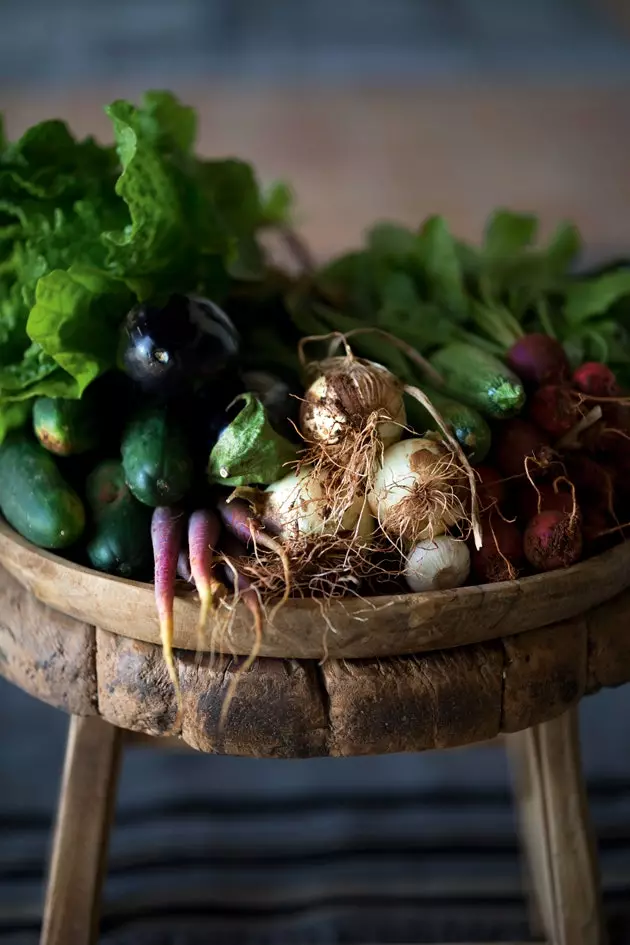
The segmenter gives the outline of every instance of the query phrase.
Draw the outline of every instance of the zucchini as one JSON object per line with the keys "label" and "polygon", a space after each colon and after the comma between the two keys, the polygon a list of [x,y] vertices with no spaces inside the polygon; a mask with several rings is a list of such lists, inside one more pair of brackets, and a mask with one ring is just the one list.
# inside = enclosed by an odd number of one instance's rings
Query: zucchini
{"label": "zucchini", "polygon": [[50,452],[63,456],[75,455],[89,451],[96,446],[98,425],[95,417],[92,403],[85,400],[75,400],[41,397],[36,400],[33,409],[33,424],[35,435],[42,446]]}
{"label": "zucchini", "polygon": [[21,434],[8,437],[0,449],[0,508],[7,521],[23,536],[40,547],[50,549],[62,549],[73,545],[82,535],[85,525],[85,510],[80,498],[64,479],[52,455],[39,444],[25,435]]}
{"label": "zucchini", "polygon": [[107,461],[100,464],[87,479],[86,490],[94,521],[93,533],[87,546],[87,554],[90,562],[95,569],[126,578],[147,579],[151,576],[153,561],[151,534],[151,509],[137,501],[125,484],[122,463],[114,461]]}
{"label": "zucchini", "polygon": [[444,379],[445,386],[444,393],[476,408],[485,414],[495,419],[507,418],[519,413],[525,402],[525,391],[519,378],[496,357],[469,344],[456,342],[439,350],[430,357],[431,363]]}
{"label": "zucchini", "polygon": [[[451,430],[467,455],[473,463],[482,462],[489,452],[491,444],[491,430],[483,416],[473,407],[461,403],[433,389],[423,385],[422,389],[429,398]],[[415,399],[407,397],[405,403],[408,422],[420,436],[425,430],[437,430],[438,426],[431,414]]]}
{"label": "zucchini", "polygon": [[186,439],[165,408],[150,408],[144,410],[133,418],[124,431],[121,445],[122,461],[126,482],[133,495],[143,504],[153,507],[174,505],[182,500],[191,487],[193,478],[193,463]]}

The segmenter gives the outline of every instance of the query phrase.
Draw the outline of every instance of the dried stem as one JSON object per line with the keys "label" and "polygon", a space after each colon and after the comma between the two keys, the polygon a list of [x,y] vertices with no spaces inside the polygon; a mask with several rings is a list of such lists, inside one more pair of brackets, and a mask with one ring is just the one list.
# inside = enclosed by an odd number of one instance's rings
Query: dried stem
{"label": "dried stem", "polygon": [[405,393],[417,400],[430,414],[438,425],[445,439],[455,454],[466,473],[469,481],[471,501],[471,521],[474,540],[476,549],[481,549],[483,539],[478,504],[476,475],[459,442],[452,434],[441,415],[424,392],[412,385],[404,385]]}
{"label": "dried stem", "polygon": [[595,406],[578,421],[556,444],[556,449],[571,449],[580,447],[579,436],[603,417],[601,406]]}

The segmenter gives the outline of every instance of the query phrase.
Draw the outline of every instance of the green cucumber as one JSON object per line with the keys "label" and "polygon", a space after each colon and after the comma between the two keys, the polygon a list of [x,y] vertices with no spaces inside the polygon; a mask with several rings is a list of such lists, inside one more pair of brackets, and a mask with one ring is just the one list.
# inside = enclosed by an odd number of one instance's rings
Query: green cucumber
{"label": "green cucumber", "polygon": [[94,518],[99,518],[102,512],[118,501],[123,496],[129,493],[122,464],[119,460],[105,460],[93,469],[87,478],[85,489],[87,502],[91,509]]}
{"label": "green cucumber", "polygon": [[41,445],[50,452],[63,456],[75,455],[94,449],[98,440],[98,426],[91,401],[41,397],[35,401],[33,409],[33,425],[35,434]]}
{"label": "green cucumber", "polygon": [[507,418],[519,413],[525,402],[525,392],[522,384],[515,374],[494,356],[469,344],[457,342],[444,347],[433,354],[430,359],[431,363],[442,377],[445,385],[444,393],[476,408],[485,414],[495,419]]}
{"label": "green cucumber", "polygon": [[[424,391],[452,431],[467,455],[473,463],[481,462],[488,454],[491,444],[491,429],[479,411],[472,407],[461,403],[423,384],[422,390]],[[427,430],[438,430],[438,425],[430,413],[416,400],[408,396],[405,403],[408,423],[420,434]]]}
{"label": "green cucumber", "polygon": [[87,556],[95,569],[126,578],[147,579],[151,576],[153,561],[151,534],[152,510],[136,500],[125,483],[122,463],[114,461],[104,461],[92,472],[86,484],[86,491],[93,515],[94,525],[92,535],[87,546]]}
{"label": "green cucumber", "polygon": [[73,545],[82,535],[85,525],[85,511],[80,498],[64,479],[52,455],[35,441],[22,434],[8,437],[0,449],[0,508],[7,521],[23,536],[40,547],[50,549],[62,549]]}
{"label": "green cucumber", "polygon": [[191,487],[193,479],[193,464],[186,438],[164,408],[150,408],[141,412],[129,423],[124,432],[121,445],[122,459],[126,482],[134,496],[143,504],[153,507],[174,505],[182,500]]}

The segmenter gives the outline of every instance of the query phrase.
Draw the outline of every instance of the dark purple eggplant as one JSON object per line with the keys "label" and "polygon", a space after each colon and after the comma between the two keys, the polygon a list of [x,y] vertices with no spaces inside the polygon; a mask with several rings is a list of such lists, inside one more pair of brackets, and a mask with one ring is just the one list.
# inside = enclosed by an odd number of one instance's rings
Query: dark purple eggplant
{"label": "dark purple eggplant", "polygon": [[129,313],[123,326],[121,360],[125,371],[145,392],[163,398],[170,398],[205,386],[236,364],[240,346],[239,335],[230,318],[212,301],[191,295],[174,294],[163,304],[144,302],[137,305]]}

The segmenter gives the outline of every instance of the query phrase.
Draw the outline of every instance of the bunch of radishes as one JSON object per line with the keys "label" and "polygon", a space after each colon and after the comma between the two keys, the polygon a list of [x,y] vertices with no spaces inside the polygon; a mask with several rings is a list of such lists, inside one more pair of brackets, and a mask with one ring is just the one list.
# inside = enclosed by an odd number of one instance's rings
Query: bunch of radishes
{"label": "bunch of radishes", "polygon": [[499,423],[493,433],[493,449],[486,465],[476,467],[480,478],[480,504],[484,537],[482,548],[472,553],[472,572],[479,582],[507,581],[528,572],[544,572],[570,566],[587,554],[596,553],[622,537],[630,492],[624,480],[630,472],[630,404],[607,365],[589,362],[572,371],[561,344],[545,334],[530,334],[517,341],[505,360],[526,386],[528,397],[522,416]]}

